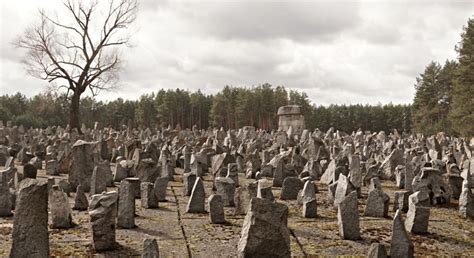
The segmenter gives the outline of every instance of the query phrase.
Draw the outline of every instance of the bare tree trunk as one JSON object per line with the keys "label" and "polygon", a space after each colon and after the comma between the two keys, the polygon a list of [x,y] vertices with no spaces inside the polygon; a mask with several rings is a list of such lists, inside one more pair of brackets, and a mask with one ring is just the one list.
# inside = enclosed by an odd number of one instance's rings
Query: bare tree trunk
{"label": "bare tree trunk", "polygon": [[73,128],[77,128],[78,132],[82,133],[81,132],[80,123],[80,98],[80,94],[79,94],[75,92],[72,96],[71,103],[71,107],[69,117],[69,124],[72,131]]}

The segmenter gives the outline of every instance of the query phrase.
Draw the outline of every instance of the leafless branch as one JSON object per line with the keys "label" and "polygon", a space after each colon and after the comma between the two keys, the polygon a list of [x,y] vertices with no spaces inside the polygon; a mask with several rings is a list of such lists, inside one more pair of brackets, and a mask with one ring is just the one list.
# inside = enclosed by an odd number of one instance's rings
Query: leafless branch
{"label": "leafless branch", "polygon": [[[67,15],[60,18],[56,15],[55,17],[48,14],[43,10],[39,11],[40,22],[31,27],[22,35],[18,38],[17,46],[28,51],[23,61],[30,75],[51,82],[64,81],[58,89],[66,89],[74,94],[82,94],[88,87],[94,96],[100,91],[110,89],[118,76],[121,60],[117,48],[128,43],[129,35],[124,34],[126,30],[135,20],[138,6],[137,0],[125,0],[95,1],[65,0],[64,5]],[[105,17],[100,17],[101,12],[98,11],[104,3]]]}

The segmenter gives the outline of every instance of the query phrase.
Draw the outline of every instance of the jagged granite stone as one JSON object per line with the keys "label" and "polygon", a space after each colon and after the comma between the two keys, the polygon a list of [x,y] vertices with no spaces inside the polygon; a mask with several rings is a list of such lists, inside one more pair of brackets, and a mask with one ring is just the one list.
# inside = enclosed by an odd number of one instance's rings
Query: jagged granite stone
{"label": "jagged granite stone", "polygon": [[78,185],[76,191],[75,200],[73,208],[75,210],[83,211],[87,210],[89,206],[89,202],[83,189],[82,185]]}
{"label": "jagged granite stone", "polygon": [[189,213],[205,213],[205,193],[204,186],[202,180],[198,177],[195,182],[193,189],[186,208],[186,212]]}
{"label": "jagged granite stone", "polygon": [[283,182],[280,198],[280,199],[285,200],[296,200],[298,195],[298,192],[302,189],[304,185],[302,181],[297,177],[286,177]]}
{"label": "jagged granite stone", "polygon": [[224,204],[223,199],[221,195],[212,194],[208,199],[209,211],[209,216],[210,222],[216,224],[220,224],[225,223]]}
{"label": "jagged granite stone", "polygon": [[290,232],[287,226],[288,214],[288,207],[283,204],[260,198],[252,198],[247,215],[244,220],[242,228],[241,235],[238,245],[238,257],[291,257]]}
{"label": "jagged granite stone", "polygon": [[54,186],[50,189],[48,199],[51,216],[51,228],[61,228],[65,229],[69,228],[73,226],[72,219],[72,212],[70,208],[68,198],[67,196],[58,185],[52,185]]}
{"label": "jagged granite stone", "polygon": [[122,228],[131,228],[135,227],[135,202],[134,191],[131,183],[127,180],[122,180],[119,187],[118,206],[117,223],[117,227]]}
{"label": "jagged granite stone", "polygon": [[144,239],[143,244],[143,252],[141,257],[144,258],[159,258],[159,249],[157,241],[155,238],[151,238],[148,236]]}
{"label": "jagged granite stone", "polygon": [[386,249],[384,245],[379,243],[372,243],[369,249],[367,256],[367,258],[386,258],[387,256],[387,254]]}
{"label": "jagged granite stone", "polygon": [[339,233],[342,239],[351,240],[356,240],[360,239],[360,232],[359,217],[357,199],[357,191],[353,191],[344,197],[342,201],[338,203],[338,213],[337,213]]}
{"label": "jagged granite stone", "polygon": [[10,257],[16,258],[31,257],[49,257],[48,213],[47,207],[48,203],[47,182],[36,181],[36,179],[26,178],[19,184],[19,188],[16,207],[13,221],[12,244],[10,252]]}
{"label": "jagged granite stone", "polygon": [[149,182],[142,182],[140,186],[141,188],[141,199],[140,197],[142,207],[147,209],[152,208],[158,208],[159,206],[158,198],[157,197],[154,190],[154,184]]}
{"label": "jagged granite stone", "polygon": [[397,210],[394,217],[392,226],[392,230],[390,250],[390,258],[407,258],[414,257],[414,247],[410,238],[405,228],[404,222],[401,217],[401,211]]}
{"label": "jagged granite stone", "polygon": [[117,203],[118,195],[116,191],[100,194],[92,195],[89,210],[93,244],[93,248],[98,252],[108,250],[112,250],[117,246],[116,241],[116,227],[117,207]]}
{"label": "jagged granite stone", "polygon": [[389,201],[390,199],[388,195],[381,190],[379,189],[373,189],[373,190],[369,192],[366,206],[364,212],[364,216],[377,217],[388,217]]}

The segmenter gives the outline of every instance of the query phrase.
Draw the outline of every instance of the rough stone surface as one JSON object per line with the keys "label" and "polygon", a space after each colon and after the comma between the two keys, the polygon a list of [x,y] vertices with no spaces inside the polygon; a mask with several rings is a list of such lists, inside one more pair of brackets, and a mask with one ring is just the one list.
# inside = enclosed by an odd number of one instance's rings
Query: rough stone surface
{"label": "rough stone surface", "polygon": [[238,257],[291,257],[290,232],[287,226],[288,214],[288,208],[286,205],[259,198],[253,198],[250,204],[249,211],[246,216],[242,227],[241,236],[238,245]]}
{"label": "rough stone surface", "polygon": [[234,215],[244,215],[247,213],[251,198],[257,197],[257,184],[253,183],[251,183],[247,185],[242,185],[236,189],[234,197],[235,209]]}
{"label": "rough stone surface", "polygon": [[223,198],[219,195],[213,194],[208,198],[209,212],[209,218],[211,223],[218,224],[225,223],[224,205]]}
{"label": "rough stone surface", "polygon": [[45,166],[47,173],[45,174],[53,176],[58,175],[59,175],[58,166],[58,161],[56,160],[48,160],[46,163],[46,168]]}
{"label": "rough stone surface", "polygon": [[305,198],[303,201],[302,216],[306,218],[313,218],[317,217],[317,202],[315,198],[311,199],[309,199]]}
{"label": "rough stone surface", "polygon": [[54,185],[49,192],[48,200],[51,217],[51,228],[62,228],[66,229],[72,227],[73,223],[72,222],[72,212],[70,208],[67,196],[58,185]]}
{"label": "rough stone surface", "polygon": [[134,191],[131,183],[127,180],[122,180],[119,187],[118,207],[117,222],[117,227],[122,228],[131,228],[135,227],[135,202]]}
{"label": "rough stone surface", "polygon": [[106,169],[102,166],[97,165],[99,166],[95,166],[91,177],[90,191],[90,195],[97,194],[101,194],[101,193],[106,191],[107,189],[107,180],[108,178]]}
{"label": "rough stone surface", "polygon": [[154,187],[154,191],[158,201],[160,202],[164,202],[167,201],[166,196],[166,190],[168,185],[169,179],[164,177],[160,177],[155,180]]}
{"label": "rough stone surface", "polygon": [[13,205],[9,186],[6,175],[2,172],[0,172],[0,217],[4,217],[11,216],[12,214],[11,210]]}
{"label": "rough stone surface", "polygon": [[196,175],[193,173],[187,172],[189,173],[184,173],[182,179],[183,177],[183,194],[186,196],[190,196],[196,179]]}
{"label": "rough stone surface", "polygon": [[399,209],[404,212],[407,212],[409,207],[408,204],[408,200],[410,193],[410,192],[406,190],[401,190],[403,191],[396,191],[394,194],[394,200],[393,211],[395,211]]}
{"label": "rough stone surface", "polygon": [[357,199],[357,191],[353,191],[344,197],[342,201],[338,203],[338,213],[337,213],[339,233],[342,239],[351,240],[356,240],[360,239],[360,232],[359,217]]}
{"label": "rough stone surface", "polygon": [[384,245],[379,243],[372,243],[369,249],[367,256],[367,258],[386,258],[387,256],[387,254],[386,249]]}
{"label": "rough stone surface", "polygon": [[34,179],[25,179],[20,183],[17,203],[14,216],[12,239],[12,244],[10,252],[10,257],[48,257],[49,255],[48,217],[48,212],[47,210],[48,202],[47,183],[38,181]]}
{"label": "rough stone surface", "polygon": [[140,186],[141,188],[141,199],[140,197],[142,207],[147,209],[150,208],[158,208],[159,204],[157,196],[155,194],[154,188],[154,184],[149,182],[142,182]]}
{"label": "rough stone surface", "polygon": [[474,200],[473,195],[471,191],[471,186],[469,180],[464,179],[466,180],[463,180],[462,190],[459,199],[459,211],[462,216],[466,218],[474,218]]}
{"label": "rough stone surface", "polygon": [[136,198],[140,198],[141,195],[140,184],[141,183],[139,178],[135,177],[128,177],[130,178],[126,178],[123,180],[130,182],[134,197]]}
{"label": "rough stone surface", "polygon": [[215,182],[216,190],[217,194],[221,196],[225,207],[234,207],[235,205],[234,201],[235,185],[234,181],[229,177],[216,177]]}
{"label": "rough stone surface", "polygon": [[159,249],[157,241],[157,239],[148,237],[144,239],[143,244],[143,252],[141,257],[144,258],[159,258]]}
{"label": "rough stone surface", "polygon": [[334,200],[334,207],[337,207],[339,203],[343,201],[344,197],[350,193],[355,190],[355,189],[348,179],[345,175],[341,174],[337,182],[338,182],[335,193]]}
{"label": "rough stone surface", "polygon": [[229,163],[227,167],[228,167],[227,176],[228,177],[232,179],[235,185],[235,187],[237,187],[241,184],[239,183],[238,168],[237,163]]}
{"label": "rough stone surface", "polygon": [[316,188],[315,184],[311,181],[307,180],[304,184],[303,190],[299,191],[297,201],[298,204],[303,204],[303,201],[306,199],[310,200],[316,198]]}
{"label": "rough stone surface", "polygon": [[93,248],[97,251],[102,251],[114,249],[117,245],[116,244],[116,230],[117,204],[118,194],[114,191],[101,194],[92,195],[89,210],[90,219],[93,243]]}
{"label": "rough stone surface", "polygon": [[96,144],[91,142],[87,142],[80,140],[76,141],[71,149],[72,159],[70,164],[69,175],[68,179],[72,189],[76,189],[77,185],[81,184],[86,192],[89,192],[90,188],[90,181],[95,164],[92,153],[94,148]]}
{"label": "rough stone surface", "polygon": [[275,198],[272,191],[272,184],[268,181],[264,179],[260,179],[262,180],[258,180],[257,197],[259,198],[266,199],[274,202]]}
{"label": "rough stone surface", "polygon": [[284,179],[281,193],[280,198],[280,199],[285,200],[295,200],[297,199],[298,193],[303,187],[304,186],[302,181],[297,177],[288,177]]}
{"label": "rough stone surface", "polygon": [[124,179],[128,176],[128,169],[126,165],[127,164],[126,161],[119,161],[121,162],[116,162],[115,169],[115,173],[113,179],[114,182],[119,182]]}
{"label": "rough stone surface", "polygon": [[389,205],[389,201],[390,199],[388,195],[381,190],[379,189],[375,189],[371,191],[370,191],[368,195],[367,203],[364,212],[364,216],[379,217],[387,217],[388,213]]}
{"label": "rough stone surface", "polygon": [[139,161],[139,165],[138,165],[136,173],[141,182],[148,182],[153,183],[159,175],[159,167],[156,166],[156,162],[155,162],[150,158],[146,158],[148,159],[143,159]]}
{"label": "rough stone surface", "polygon": [[401,217],[401,211],[397,210],[393,220],[392,229],[391,241],[390,250],[390,257],[394,258],[398,258],[413,257],[414,255],[414,247],[412,242],[405,228],[404,222]]}
{"label": "rough stone surface", "polygon": [[186,212],[189,213],[205,213],[205,192],[203,183],[201,179],[197,178],[194,185],[191,196],[190,197],[186,208]]}
{"label": "rough stone surface", "polygon": [[352,154],[351,159],[349,166],[349,179],[353,186],[357,189],[361,187],[362,185],[363,178],[362,173],[360,162],[360,156],[358,155],[353,155]]}
{"label": "rough stone surface", "polygon": [[424,234],[428,232],[428,225],[430,213],[430,207],[422,206],[420,202],[419,197],[422,192],[417,192],[409,196],[409,208],[405,222],[405,227],[407,231],[412,233],[419,234]]}
{"label": "rough stone surface", "polygon": [[83,189],[82,185],[78,185],[76,189],[75,199],[73,209],[76,210],[83,211],[87,210],[89,206],[89,202]]}
{"label": "rough stone surface", "polygon": [[37,175],[37,168],[33,165],[29,164],[25,164],[23,168],[23,173],[25,178],[30,178],[35,179]]}

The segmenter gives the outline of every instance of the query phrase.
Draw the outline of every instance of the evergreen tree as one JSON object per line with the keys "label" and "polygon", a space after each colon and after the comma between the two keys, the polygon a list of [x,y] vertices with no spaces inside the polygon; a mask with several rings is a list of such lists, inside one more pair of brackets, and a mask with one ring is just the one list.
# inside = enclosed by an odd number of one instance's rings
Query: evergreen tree
{"label": "evergreen tree", "polygon": [[465,136],[474,136],[474,19],[469,19],[466,27],[461,35],[461,41],[456,48],[458,55],[458,62],[459,64],[457,69],[455,82],[453,86],[452,105],[450,115],[450,119],[453,125],[453,129],[458,133]]}

